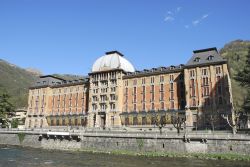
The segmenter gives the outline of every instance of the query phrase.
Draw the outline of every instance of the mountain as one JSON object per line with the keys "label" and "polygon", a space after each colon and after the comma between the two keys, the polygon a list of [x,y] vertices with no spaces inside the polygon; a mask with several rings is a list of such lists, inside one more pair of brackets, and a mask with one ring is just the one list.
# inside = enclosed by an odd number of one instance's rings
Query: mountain
{"label": "mountain", "polygon": [[[10,101],[14,106],[18,108],[23,107],[27,107],[28,95],[28,90],[31,85],[38,79],[40,75],[42,75],[41,71],[33,68],[29,68],[25,69],[19,67],[4,60],[0,59],[0,94],[5,93],[3,92],[8,93],[11,97]],[[83,76],[74,75],[68,74],[52,74],[58,77],[62,78],[66,80],[75,80],[83,78]]]}
{"label": "mountain", "polygon": [[39,70],[34,68],[26,68],[25,70],[37,76],[43,75],[41,74],[43,73]]}
{"label": "mountain", "polygon": [[65,74],[51,74],[54,76],[61,78],[65,80],[77,80],[82,79],[85,77],[80,75]]}
{"label": "mountain", "polygon": [[27,106],[28,87],[39,77],[28,71],[17,66],[7,62],[7,61],[0,59],[0,95],[4,92],[8,93],[11,97],[10,101],[14,104],[15,107],[23,107]]}
{"label": "mountain", "polygon": [[247,88],[241,86],[239,82],[235,80],[235,77],[240,70],[245,66],[246,62],[246,56],[248,52],[248,50],[250,46],[250,41],[236,40],[225,45],[220,51],[221,55],[228,60],[228,63],[230,71],[232,86],[234,105],[234,107],[236,111],[240,111],[244,102],[244,100],[246,97],[247,92]]}

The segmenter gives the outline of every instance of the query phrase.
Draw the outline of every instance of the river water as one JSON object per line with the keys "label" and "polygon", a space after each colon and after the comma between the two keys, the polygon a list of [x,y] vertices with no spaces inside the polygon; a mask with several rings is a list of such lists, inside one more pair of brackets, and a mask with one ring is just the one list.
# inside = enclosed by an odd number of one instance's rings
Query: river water
{"label": "river water", "polygon": [[250,162],[236,161],[214,160],[205,160],[182,158],[167,158],[163,157],[153,158],[142,157],[119,155],[97,154],[78,152],[55,151],[51,151],[38,149],[25,148],[0,146],[0,167],[243,167],[250,166]]}

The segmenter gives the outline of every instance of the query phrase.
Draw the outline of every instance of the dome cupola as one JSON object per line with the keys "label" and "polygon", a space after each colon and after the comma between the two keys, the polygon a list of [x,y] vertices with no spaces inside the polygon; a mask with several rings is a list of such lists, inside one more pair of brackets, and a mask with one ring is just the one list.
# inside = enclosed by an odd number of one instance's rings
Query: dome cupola
{"label": "dome cupola", "polygon": [[135,70],[134,66],[127,60],[124,57],[120,52],[116,51],[112,51],[110,52],[106,52],[106,54],[105,55],[101,57],[96,60],[92,67],[92,72],[107,71],[107,70],[120,69],[125,71],[126,72],[134,72]]}

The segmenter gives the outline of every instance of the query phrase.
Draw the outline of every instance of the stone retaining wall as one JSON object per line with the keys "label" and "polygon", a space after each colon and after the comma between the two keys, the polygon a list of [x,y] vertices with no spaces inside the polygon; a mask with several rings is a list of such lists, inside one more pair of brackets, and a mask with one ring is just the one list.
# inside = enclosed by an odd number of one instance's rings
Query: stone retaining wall
{"label": "stone retaining wall", "polygon": [[25,146],[37,148],[51,149],[68,150],[85,150],[108,151],[117,151],[121,150],[125,151],[142,152],[165,152],[188,153],[229,153],[246,154],[250,154],[250,135],[242,135],[222,134],[218,135],[212,134],[208,135],[192,134],[184,136],[183,135],[171,134],[166,135],[166,134],[161,135],[157,134],[133,133],[112,133],[80,132],[75,132],[71,134],[81,138],[77,141],[75,137],[71,138],[63,137],[58,137],[53,138],[47,137],[42,137],[42,135],[38,133],[33,133],[33,134],[29,132],[25,133],[24,140],[20,142],[20,135],[18,135],[18,132],[0,132],[0,144],[5,145],[10,145]]}

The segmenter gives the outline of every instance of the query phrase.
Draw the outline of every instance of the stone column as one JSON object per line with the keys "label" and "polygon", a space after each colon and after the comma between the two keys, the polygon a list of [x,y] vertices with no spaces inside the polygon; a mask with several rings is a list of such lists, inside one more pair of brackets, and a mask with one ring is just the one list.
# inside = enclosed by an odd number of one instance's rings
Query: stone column
{"label": "stone column", "polygon": [[121,126],[121,119],[118,111],[115,115],[114,113],[114,126],[119,127]]}
{"label": "stone column", "polygon": [[100,115],[96,114],[96,120],[94,128],[95,127],[100,127],[101,123],[101,120]]}
{"label": "stone column", "polygon": [[94,127],[93,123],[94,125],[94,119],[93,121],[94,117],[94,113],[89,113],[88,116],[87,121],[88,119],[87,123],[87,127]]}

